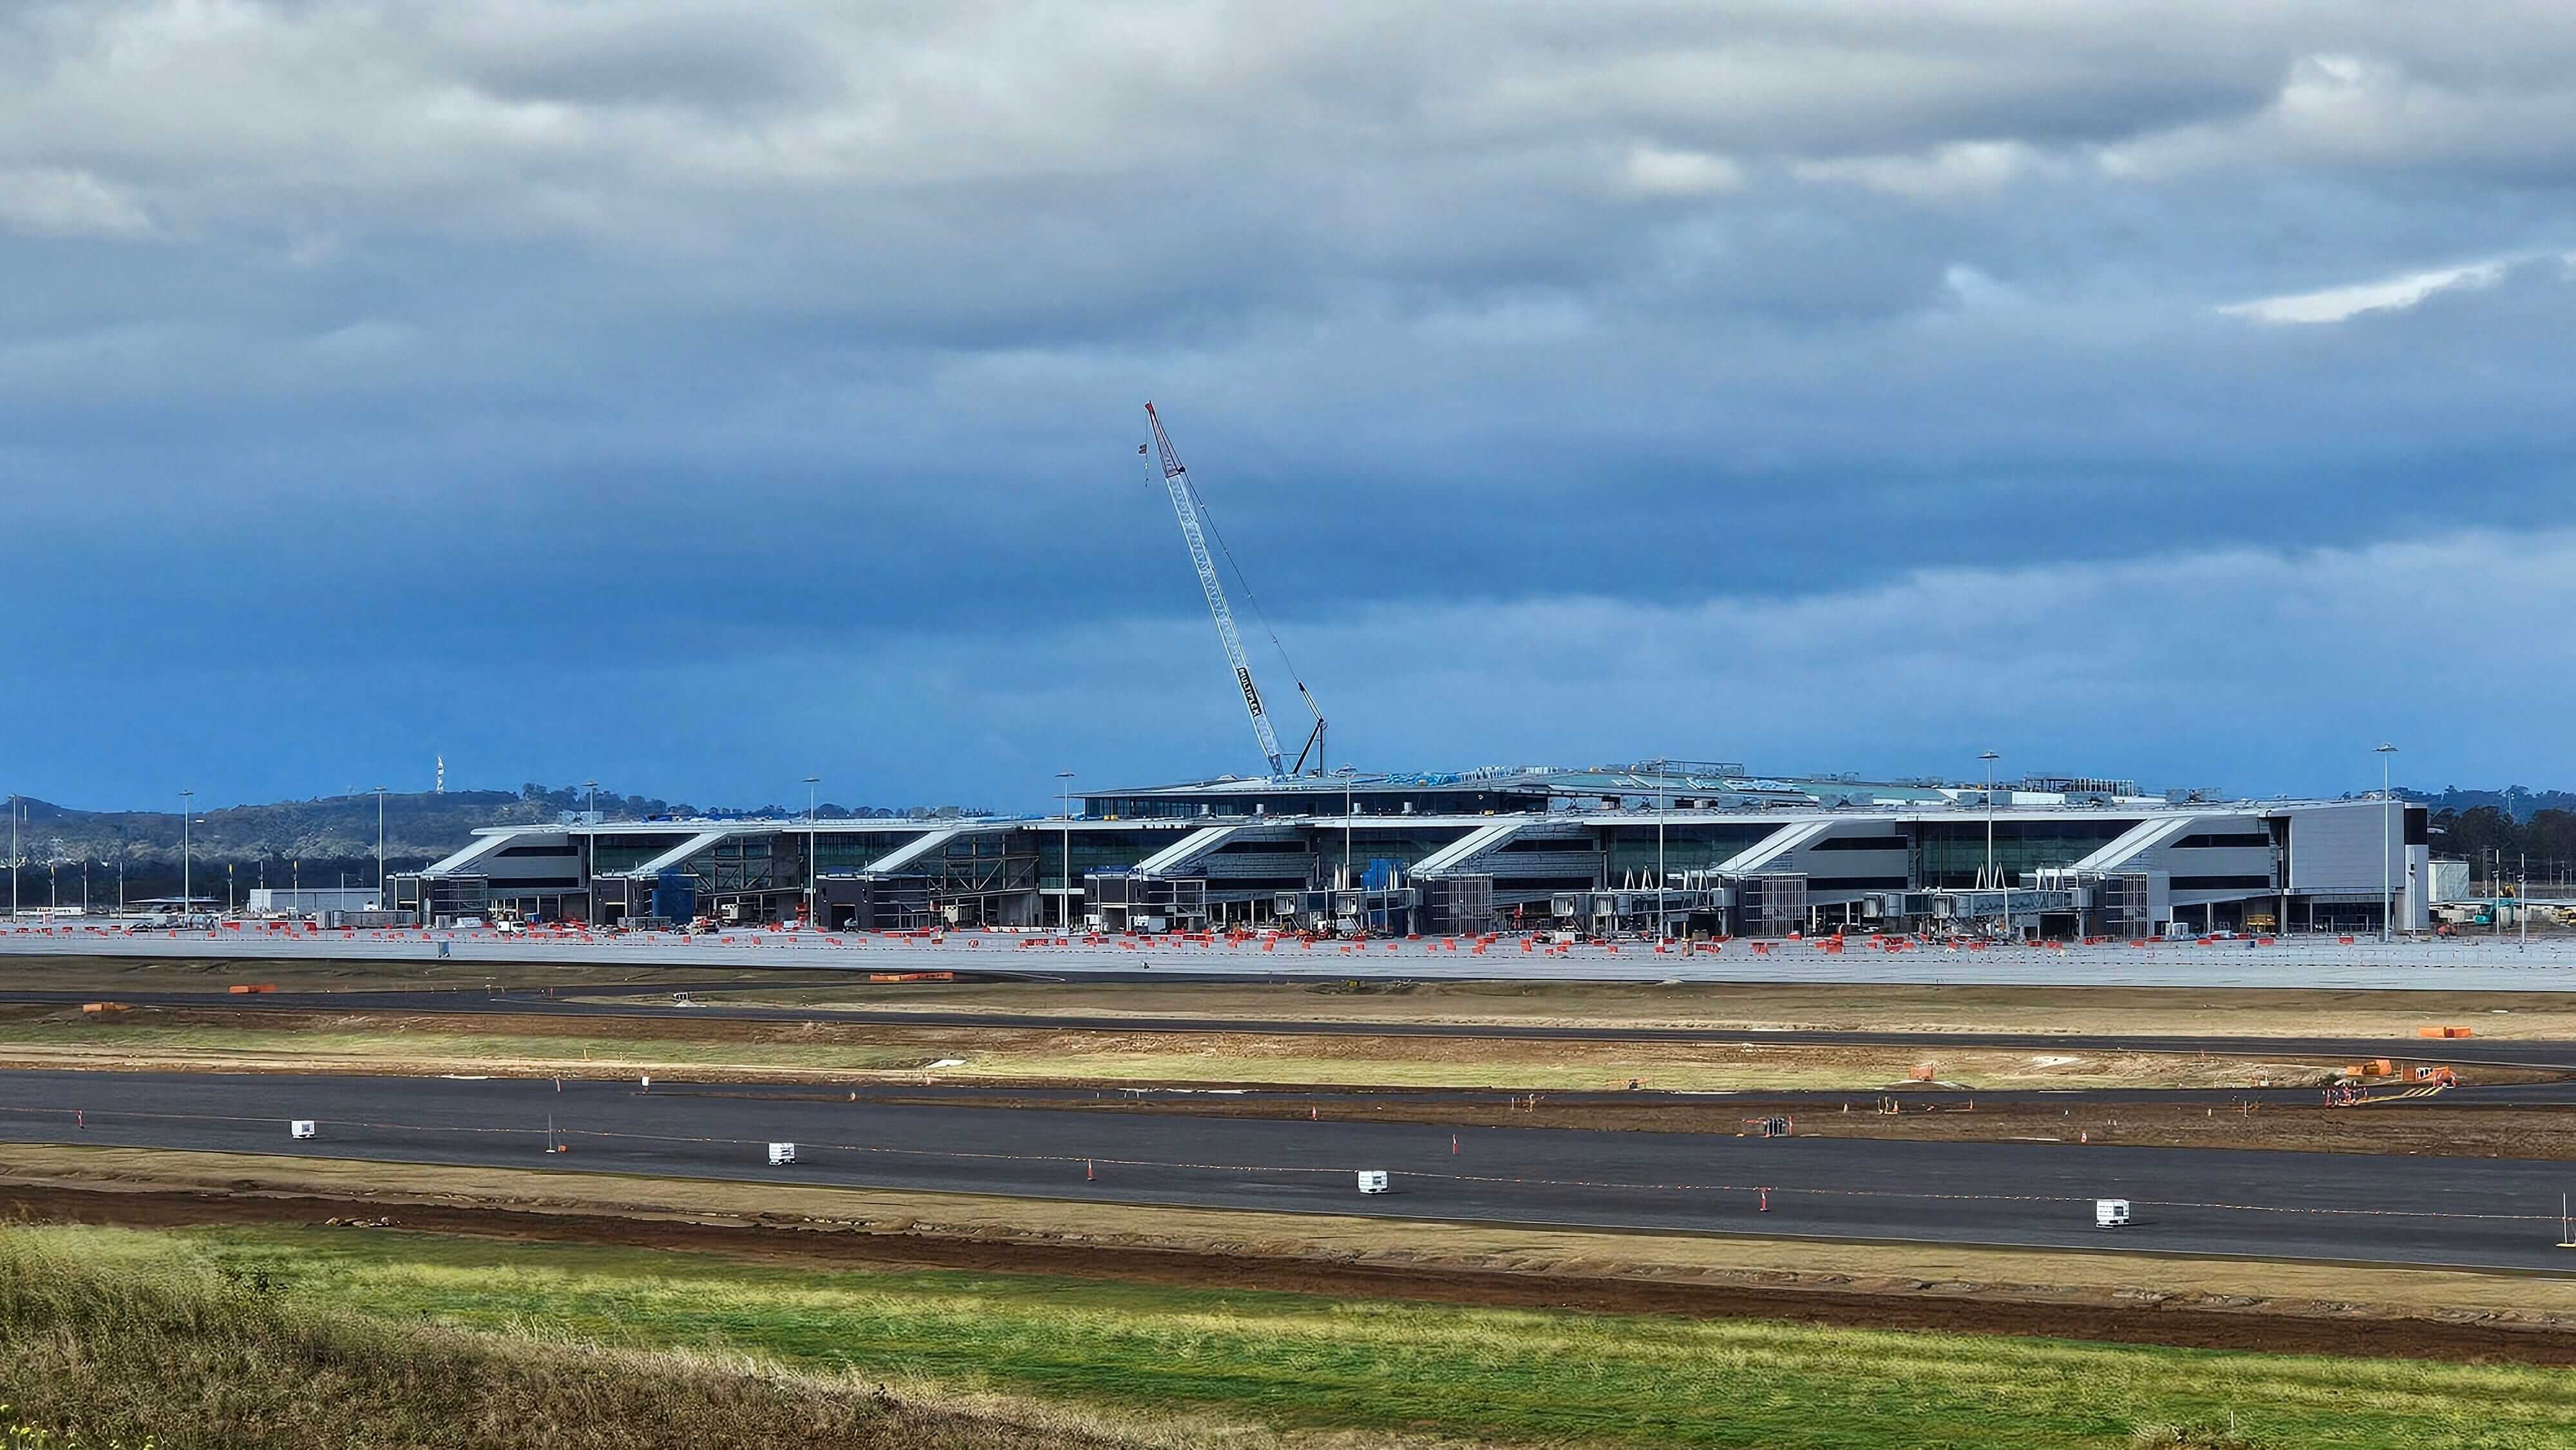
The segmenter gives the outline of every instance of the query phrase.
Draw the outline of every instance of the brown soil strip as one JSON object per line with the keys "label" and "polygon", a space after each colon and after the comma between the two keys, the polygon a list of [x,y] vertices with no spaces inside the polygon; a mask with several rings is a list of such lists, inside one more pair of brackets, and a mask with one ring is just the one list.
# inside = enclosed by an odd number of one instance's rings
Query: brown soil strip
{"label": "brown soil strip", "polygon": [[[660,982],[695,986],[727,979],[740,985],[704,998],[880,1009],[971,1010],[1356,1020],[2108,1035],[2196,1035],[2218,1023],[2243,1036],[2410,1038],[2422,1024],[2469,1024],[2481,1037],[2576,1040],[2576,994],[2285,987],[2274,989],[1946,986],[1900,984],[1439,982],[1200,983],[998,982],[939,984],[868,984],[845,972],[610,964],[523,964],[280,960],[262,963],[174,956],[167,958],[31,957],[0,960],[0,987],[220,991],[230,982],[274,981],[284,990],[479,989],[486,983],[578,995],[583,984]],[[1025,962],[1008,954],[984,967],[1044,971],[1042,953]]]}
{"label": "brown soil strip", "polygon": [[[1410,1122],[1457,1127],[1539,1128],[1686,1133],[1744,1133],[1750,1119],[1786,1115],[1799,1136],[1969,1142],[2022,1141],[2465,1157],[2576,1160],[2576,1107],[2478,1103],[2474,1088],[2457,1089],[2436,1100],[2348,1107],[2264,1103],[2249,1113],[2225,1106],[2177,1106],[2138,1101],[2063,1105],[1897,1089],[1882,1095],[1853,1094],[1849,1113],[1806,1100],[1764,1099],[1758,1092],[1690,1102],[1659,1096],[1634,1103],[1559,1100],[1540,1092],[1517,1107],[1495,1100],[1495,1094],[1301,1096],[1292,1089],[1250,1098],[1126,1092],[1103,1086],[997,1105],[1208,1117]],[[954,1105],[957,1099],[860,1088],[863,1101]],[[1879,1112],[1883,1100],[1901,1111]]]}
{"label": "brown soil strip", "polygon": [[[2576,1315],[2412,1308],[2078,1287],[1877,1281],[1850,1276],[1747,1269],[1735,1279],[1654,1277],[1679,1270],[1587,1263],[1495,1268],[1492,1253],[1446,1263],[1356,1263],[1223,1247],[1076,1244],[997,1231],[941,1232],[904,1217],[857,1223],[766,1213],[737,1218],[515,1207],[445,1195],[435,1202],[399,1193],[329,1194],[243,1180],[235,1192],[0,1181],[0,1212],[31,1219],[153,1227],[223,1224],[315,1224],[354,1219],[399,1229],[518,1240],[622,1245],[821,1265],[926,1267],[1141,1281],[1186,1286],[1590,1312],[1771,1319],[1841,1326],[2011,1335],[2278,1353],[2307,1353],[2576,1366]],[[1417,1225],[1420,1237],[1435,1242],[1443,1225]]]}
{"label": "brown soil strip", "polygon": [[[952,1057],[970,1064],[942,1075],[960,1080],[1316,1082],[1318,1064],[1331,1064],[1328,1082],[1378,1085],[1484,1082],[1557,1089],[1613,1089],[1629,1082],[1697,1088],[1795,1088],[1814,1082],[1903,1083],[1918,1068],[1993,1087],[2233,1086],[2330,1080],[2333,1067],[2216,1055],[2106,1051],[2038,1057],[2023,1049],[1964,1047],[1930,1056],[1904,1047],[1773,1042],[1537,1041],[1489,1038],[889,1025],[812,1020],[319,1011],[137,1006],[95,1021],[72,1005],[0,1005],[0,1022],[20,1029],[0,1053],[11,1062],[72,1054],[114,1068],[121,1054],[156,1065],[281,1044],[301,1056],[331,1048],[299,1045],[291,1034],[361,1034],[383,1051],[330,1053],[332,1070],[454,1070],[455,1061],[492,1061],[468,1046],[442,1054],[442,1038],[523,1039],[526,1071],[580,1073],[581,1056],[569,1047],[557,1055],[533,1043],[636,1044],[615,1056],[671,1075],[715,1073],[736,1081],[764,1072],[804,1081],[923,1068]],[[748,1048],[738,1065],[652,1058],[654,1044]],[[204,1033],[203,1042],[124,1042],[119,1033],[141,1029]],[[798,1048],[804,1060],[768,1063],[752,1060],[769,1048]],[[870,1049],[866,1060],[834,1066],[830,1049]],[[1263,1062],[1285,1063],[1265,1079]]]}

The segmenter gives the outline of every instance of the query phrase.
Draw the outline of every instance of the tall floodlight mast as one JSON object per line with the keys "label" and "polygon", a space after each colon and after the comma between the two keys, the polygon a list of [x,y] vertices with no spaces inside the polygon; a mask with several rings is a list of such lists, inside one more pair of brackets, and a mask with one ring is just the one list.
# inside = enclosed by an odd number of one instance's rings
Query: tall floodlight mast
{"label": "tall floodlight mast", "polygon": [[1163,483],[1169,495],[1259,745],[1273,779],[1283,779],[1304,768],[1309,753],[1314,753],[1319,774],[1323,765],[1320,748],[1327,728],[1319,706],[1300,679],[1296,684],[1316,723],[1293,768],[1287,763],[1249,665],[1232,610],[1206,543],[1207,531],[1192,483],[1150,401],[1145,405],[1155,453]]}

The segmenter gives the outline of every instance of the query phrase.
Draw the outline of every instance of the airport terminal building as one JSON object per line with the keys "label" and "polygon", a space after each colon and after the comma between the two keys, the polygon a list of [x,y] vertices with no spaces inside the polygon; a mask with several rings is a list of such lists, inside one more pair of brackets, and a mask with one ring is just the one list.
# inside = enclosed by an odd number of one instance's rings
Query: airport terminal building
{"label": "airport terminal building", "polygon": [[1615,767],[1215,780],[1085,794],[1073,815],[1047,818],[577,820],[483,830],[467,848],[390,883],[391,905],[430,925],[497,915],[631,926],[812,920],[829,929],[1060,925],[1106,931],[1228,928],[1437,933],[1540,928],[1763,937],[1836,930],[1966,931],[2055,938],[2140,937],[2219,930],[2348,932],[2378,929],[2385,898],[2401,931],[2428,923],[2429,827],[2424,807],[2371,799],[2230,801],[2143,795],[2128,781],[2041,777],[1998,787],[1757,776],[1732,763],[1658,761]]}

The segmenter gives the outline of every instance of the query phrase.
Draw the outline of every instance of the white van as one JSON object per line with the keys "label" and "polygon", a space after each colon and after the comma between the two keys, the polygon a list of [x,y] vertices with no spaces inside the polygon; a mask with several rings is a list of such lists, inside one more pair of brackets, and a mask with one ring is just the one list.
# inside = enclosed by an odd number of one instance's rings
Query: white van
{"label": "white van", "polygon": [[1358,1191],[1363,1194],[1382,1194],[1388,1191],[1389,1176],[1386,1171],[1358,1171],[1356,1175]]}
{"label": "white van", "polygon": [[2125,1226],[2131,1223],[2131,1202],[2123,1199],[2104,1199],[2096,1201],[2096,1227],[2105,1229]]}
{"label": "white van", "polygon": [[768,1146],[768,1163],[773,1166],[789,1165],[797,1162],[797,1148],[793,1142],[770,1142]]}

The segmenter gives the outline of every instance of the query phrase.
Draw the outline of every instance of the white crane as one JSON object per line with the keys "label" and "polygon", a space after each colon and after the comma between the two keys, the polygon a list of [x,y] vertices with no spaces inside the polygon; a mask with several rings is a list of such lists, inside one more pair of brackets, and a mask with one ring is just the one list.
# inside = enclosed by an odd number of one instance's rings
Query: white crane
{"label": "white crane", "polygon": [[[1322,746],[1327,724],[1311,692],[1298,679],[1297,689],[1316,721],[1293,767],[1287,763],[1249,665],[1232,610],[1207,547],[1205,527],[1194,489],[1150,401],[1145,406],[1163,484],[1169,495],[1259,745],[1273,779],[1283,779],[1305,768],[1309,753],[1315,758],[1317,774],[1323,770]],[[1140,445],[1139,454],[1147,453],[1147,445]]]}

